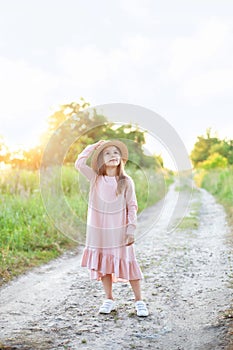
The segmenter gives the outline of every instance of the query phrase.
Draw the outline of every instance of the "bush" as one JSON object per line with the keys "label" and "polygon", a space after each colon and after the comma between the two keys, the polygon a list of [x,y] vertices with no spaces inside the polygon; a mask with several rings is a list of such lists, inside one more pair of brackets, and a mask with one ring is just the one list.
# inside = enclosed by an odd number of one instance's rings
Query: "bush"
{"label": "bush", "polygon": [[227,158],[224,157],[218,153],[213,153],[206,159],[208,160],[203,161],[199,166],[204,169],[208,170],[215,169],[226,168],[228,164],[228,162]]}

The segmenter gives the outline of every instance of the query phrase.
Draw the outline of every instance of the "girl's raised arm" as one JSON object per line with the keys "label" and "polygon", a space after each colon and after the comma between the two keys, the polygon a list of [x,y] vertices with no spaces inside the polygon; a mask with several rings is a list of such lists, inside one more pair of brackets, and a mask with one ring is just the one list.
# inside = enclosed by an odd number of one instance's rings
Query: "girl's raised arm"
{"label": "girl's raised arm", "polygon": [[101,140],[97,142],[97,143],[89,145],[80,153],[76,161],[75,162],[75,168],[81,172],[84,176],[86,176],[89,181],[90,181],[96,177],[96,173],[91,167],[86,164],[87,159],[90,157],[94,150],[96,150],[104,141]]}

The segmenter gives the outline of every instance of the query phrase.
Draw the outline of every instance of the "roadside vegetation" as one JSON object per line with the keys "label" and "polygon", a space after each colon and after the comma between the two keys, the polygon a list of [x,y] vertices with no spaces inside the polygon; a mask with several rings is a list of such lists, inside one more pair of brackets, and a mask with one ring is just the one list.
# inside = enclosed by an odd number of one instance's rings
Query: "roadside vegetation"
{"label": "roadside vegetation", "polygon": [[[228,219],[233,231],[233,140],[220,140],[217,136],[212,134],[211,129],[207,129],[206,134],[198,137],[190,156],[193,166],[194,180],[197,187],[202,187],[215,196],[218,202],[224,206],[228,217]],[[187,214],[179,225],[179,229],[192,231],[198,228],[199,222],[199,214],[201,206],[201,201],[199,193],[197,189],[191,187],[189,183],[184,182],[181,188],[176,188],[176,190],[193,191],[193,199],[189,213]]]}
{"label": "roadside vegetation", "polygon": [[195,174],[194,178],[197,185],[204,188],[216,197],[219,203],[223,205],[228,215],[229,223],[233,229],[233,140],[219,139],[216,135],[212,135],[210,129],[207,131],[205,136],[199,136],[191,153],[191,159],[194,165],[194,170]]}
{"label": "roadside vegetation", "polygon": [[233,166],[223,169],[213,169],[208,171],[202,170],[197,171],[195,176],[197,183],[208,191],[215,196],[219,203],[223,205],[226,211],[228,219],[233,231]]}

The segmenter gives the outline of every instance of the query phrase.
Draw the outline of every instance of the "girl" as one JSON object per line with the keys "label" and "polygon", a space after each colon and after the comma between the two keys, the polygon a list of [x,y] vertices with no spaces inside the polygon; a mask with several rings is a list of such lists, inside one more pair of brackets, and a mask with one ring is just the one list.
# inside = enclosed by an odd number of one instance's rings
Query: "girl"
{"label": "girl", "polygon": [[[133,181],[124,171],[124,165],[128,158],[128,150],[125,144],[118,140],[106,141],[101,140],[98,142],[88,146],[80,153],[75,163],[75,167],[90,180],[90,187],[87,222],[86,245],[83,253],[81,265],[90,269],[90,275],[91,279],[101,280],[105,291],[106,299],[100,308],[99,313],[107,314],[116,308],[112,293],[112,283],[117,281],[130,282],[135,296],[135,303],[136,311],[138,316],[148,316],[148,311],[146,305],[142,300],[140,282],[142,278],[142,273],[136,259],[133,246],[137,215],[137,201]],[[87,159],[93,154],[90,168],[86,163]]]}

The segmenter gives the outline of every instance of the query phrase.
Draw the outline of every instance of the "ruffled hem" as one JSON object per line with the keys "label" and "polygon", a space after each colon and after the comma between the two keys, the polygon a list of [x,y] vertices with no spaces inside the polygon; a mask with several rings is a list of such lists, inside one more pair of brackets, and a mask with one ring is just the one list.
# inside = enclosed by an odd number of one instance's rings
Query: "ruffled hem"
{"label": "ruffled hem", "polygon": [[128,259],[116,257],[111,254],[105,254],[101,251],[95,249],[85,248],[83,254],[81,264],[82,267],[87,267],[90,271],[90,278],[96,280],[100,281],[102,277],[108,274],[112,274],[112,282],[127,282],[131,280],[135,280],[142,279],[143,277],[141,270],[136,260],[129,261]]}

